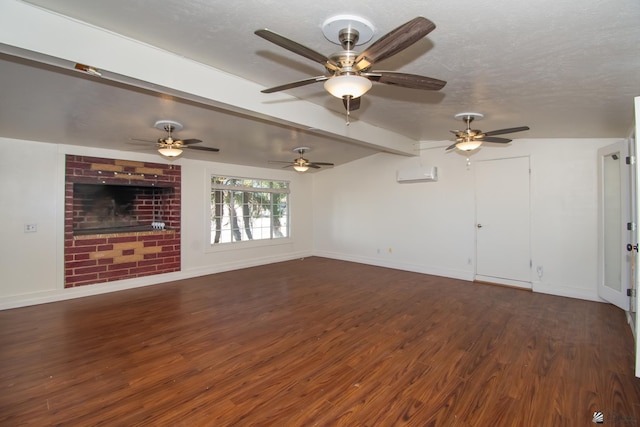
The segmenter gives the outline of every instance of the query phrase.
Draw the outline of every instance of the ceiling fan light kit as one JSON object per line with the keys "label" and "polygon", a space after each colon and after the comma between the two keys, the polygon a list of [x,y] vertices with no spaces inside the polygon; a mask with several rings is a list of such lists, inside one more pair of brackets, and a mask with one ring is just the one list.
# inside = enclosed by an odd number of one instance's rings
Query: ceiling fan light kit
{"label": "ceiling fan light kit", "polygon": [[342,99],[346,97],[359,98],[372,88],[372,82],[368,79],[358,75],[350,75],[346,74],[333,77],[327,80],[324,84],[324,88],[332,95],[338,98]]}
{"label": "ceiling fan light kit", "polygon": [[294,165],[293,168],[298,172],[306,172],[309,168],[308,166],[304,165]]}
{"label": "ceiling fan light kit", "polygon": [[482,141],[472,139],[468,139],[463,141],[456,144],[455,148],[462,151],[472,151],[478,148],[482,145]]}
{"label": "ceiling fan light kit", "polygon": [[178,148],[168,147],[162,147],[158,149],[158,152],[163,156],[172,158],[175,157],[180,156],[183,152],[182,150]]}

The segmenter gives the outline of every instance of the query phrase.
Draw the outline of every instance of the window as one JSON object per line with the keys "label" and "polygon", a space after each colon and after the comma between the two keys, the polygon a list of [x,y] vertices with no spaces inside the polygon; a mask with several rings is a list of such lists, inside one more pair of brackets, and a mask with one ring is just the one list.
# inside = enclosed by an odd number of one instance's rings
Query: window
{"label": "window", "polygon": [[216,176],[211,176],[211,236],[210,241],[213,245],[246,241],[280,239],[289,237],[289,182]]}

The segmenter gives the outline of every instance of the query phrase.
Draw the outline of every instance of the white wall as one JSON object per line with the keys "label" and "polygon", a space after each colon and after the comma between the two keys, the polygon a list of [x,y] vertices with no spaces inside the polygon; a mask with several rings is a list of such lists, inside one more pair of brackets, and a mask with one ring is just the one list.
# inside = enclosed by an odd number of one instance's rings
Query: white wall
{"label": "white wall", "polygon": [[[314,254],[323,256],[473,281],[475,260],[474,165],[475,161],[508,157],[529,156],[531,164],[531,249],[533,266],[531,278],[534,291],[599,301],[596,284],[597,272],[597,149],[619,139],[596,139],[530,140],[522,139],[504,147],[484,147],[470,156],[470,167],[462,153],[444,151],[449,142],[424,143],[418,159],[379,154],[318,174],[314,180],[315,219],[314,224]],[[438,166],[439,181],[407,184],[396,183],[396,170],[421,166]],[[535,273],[537,265],[543,268],[542,278]]]}
{"label": "white wall", "polygon": [[[596,153],[598,148],[617,141],[612,139],[517,140],[508,147],[485,147],[470,157],[471,165],[467,167],[466,156],[453,152],[444,153],[445,143],[424,143],[420,157],[412,158],[387,154],[379,154],[312,175],[302,175],[282,171],[183,159],[177,161],[183,168],[182,272],[68,289],[64,289],[62,277],[63,241],[64,157],[66,153],[135,160],[163,162],[157,155],[129,153],[0,138],[0,148],[12,155],[0,158],[0,199],[3,203],[0,254],[0,309],[112,291],[312,255],[316,255],[469,280],[474,278],[475,247],[474,208],[474,163],[478,160],[529,155],[531,160],[532,252],[533,264],[532,281],[534,291],[598,300],[596,287],[597,219]],[[231,175],[291,180],[292,240],[285,244],[264,246],[259,242],[238,248],[211,249],[206,243],[207,193],[207,175],[212,172]],[[396,170],[421,165],[438,166],[439,182],[397,184]],[[37,233],[24,233],[24,224],[37,224]],[[544,273],[540,279],[535,273],[537,266],[542,266]]]}
{"label": "white wall", "polygon": [[[0,150],[5,153],[0,159],[0,217],[2,226],[0,228],[0,296],[36,294],[52,290],[61,278],[63,263],[62,251],[63,237],[59,232],[63,221],[64,189],[59,187],[64,184],[64,170],[59,168],[57,145],[4,139],[0,138]],[[24,233],[24,224],[37,224],[37,231],[33,233]]]}
{"label": "white wall", "polygon": [[[64,160],[66,154],[73,154],[161,163],[165,161],[157,155],[115,151],[0,138],[0,150],[11,154],[0,157],[1,240],[0,249],[0,309],[15,307],[113,291],[263,264],[309,256],[312,248],[312,176],[276,170],[183,159],[174,162],[182,166],[182,270],[178,272],[67,289],[63,285],[64,233]],[[291,238],[285,243],[267,245],[263,242],[250,242],[237,246],[212,249],[207,243],[208,177],[210,173],[270,179],[287,180],[291,182]],[[37,233],[24,233],[24,224],[37,224]]]}

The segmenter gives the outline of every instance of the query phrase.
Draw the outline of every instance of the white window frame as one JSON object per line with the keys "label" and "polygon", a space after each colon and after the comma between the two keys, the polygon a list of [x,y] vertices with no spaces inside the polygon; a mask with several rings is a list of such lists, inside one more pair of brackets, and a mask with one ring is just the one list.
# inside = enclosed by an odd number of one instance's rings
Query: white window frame
{"label": "white window frame", "polygon": [[[278,244],[289,243],[291,230],[290,225],[290,206],[291,202],[290,181],[278,179],[253,178],[249,177],[233,176],[218,173],[209,173],[210,184],[209,195],[209,203],[208,228],[207,226],[209,247],[215,249],[225,248],[230,249],[235,247],[248,245],[259,246],[267,246]],[[216,190],[258,193],[281,194],[286,194],[286,207],[279,217],[285,219],[285,224],[280,226],[284,229],[284,236],[276,236],[272,213],[274,209],[269,209],[269,237],[238,240],[233,239],[233,229],[230,225],[222,229],[223,233],[228,233],[229,240],[224,240],[217,243],[213,242],[216,231],[214,223],[214,204],[213,195]],[[226,183],[213,182],[217,178],[224,179]],[[239,226],[239,231],[246,236],[243,226]],[[283,187],[277,187],[273,185],[276,184],[284,184]],[[270,197],[270,201],[273,205],[273,198]],[[268,186],[260,185],[268,182]]]}

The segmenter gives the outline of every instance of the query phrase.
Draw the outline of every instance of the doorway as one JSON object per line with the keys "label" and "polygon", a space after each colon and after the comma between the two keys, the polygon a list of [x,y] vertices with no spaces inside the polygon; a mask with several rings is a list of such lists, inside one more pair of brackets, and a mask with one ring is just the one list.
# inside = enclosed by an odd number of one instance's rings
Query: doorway
{"label": "doorway", "polygon": [[626,311],[630,308],[627,290],[631,285],[632,252],[627,252],[627,244],[631,242],[631,194],[630,189],[631,175],[631,168],[625,162],[629,155],[628,141],[621,141],[598,150],[598,188],[599,206],[598,229],[598,296]]}
{"label": "doorway", "polygon": [[495,160],[479,161],[475,163],[476,193],[476,268],[475,280],[531,289],[530,208],[530,157],[516,157]]}

